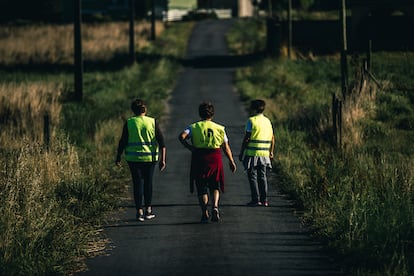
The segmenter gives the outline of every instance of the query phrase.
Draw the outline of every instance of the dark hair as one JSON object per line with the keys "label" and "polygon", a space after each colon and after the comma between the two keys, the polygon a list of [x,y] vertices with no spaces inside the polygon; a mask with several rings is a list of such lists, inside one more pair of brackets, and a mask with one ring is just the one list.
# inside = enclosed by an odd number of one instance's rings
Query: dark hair
{"label": "dark hair", "polygon": [[214,113],[214,106],[209,102],[202,102],[199,106],[199,116],[203,119],[209,119],[213,117]]}
{"label": "dark hair", "polygon": [[145,112],[146,112],[146,106],[143,100],[139,99],[134,99],[131,104],[131,108],[135,115],[139,115]]}
{"label": "dark hair", "polygon": [[257,113],[263,113],[263,112],[265,108],[265,102],[263,100],[257,99],[256,100],[252,100],[250,105],[250,109]]}

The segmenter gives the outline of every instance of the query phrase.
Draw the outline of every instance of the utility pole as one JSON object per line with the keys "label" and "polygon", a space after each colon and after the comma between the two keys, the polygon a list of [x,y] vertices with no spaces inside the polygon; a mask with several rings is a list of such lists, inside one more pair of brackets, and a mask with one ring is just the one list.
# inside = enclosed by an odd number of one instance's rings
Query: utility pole
{"label": "utility pole", "polygon": [[288,58],[291,59],[292,55],[292,19],[292,0],[288,0]]}
{"label": "utility pole", "polygon": [[151,0],[151,40],[155,40],[156,38],[155,19],[155,1],[157,0]]}
{"label": "utility pole", "polygon": [[346,99],[348,88],[348,75],[347,54],[347,35],[346,14],[346,0],[342,0],[342,4],[340,12],[341,28],[341,43],[342,41],[341,50],[341,85],[343,101],[347,100]]}
{"label": "utility pole", "polygon": [[74,52],[75,74],[74,78],[75,86],[75,100],[82,101],[83,93],[83,69],[82,48],[81,25],[82,20],[81,11],[81,0],[75,0],[74,3]]}
{"label": "utility pole", "polygon": [[134,64],[136,60],[135,49],[135,30],[134,26],[135,10],[135,0],[129,0],[129,49],[130,63],[133,64]]}
{"label": "utility pole", "polygon": [[272,0],[268,0],[268,17],[271,18],[273,17],[273,13]]}

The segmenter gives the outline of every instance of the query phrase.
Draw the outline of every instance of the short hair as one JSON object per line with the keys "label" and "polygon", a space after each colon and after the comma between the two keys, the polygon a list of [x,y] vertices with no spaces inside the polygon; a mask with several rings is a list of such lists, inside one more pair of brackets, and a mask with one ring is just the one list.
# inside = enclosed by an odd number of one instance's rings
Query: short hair
{"label": "short hair", "polygon": [[250,105],[250,109],[256,112],[257,113],[263,113],[265,108],[265,101],[264,101],[260,99],[255,99],[257,100],[252,100]]}
{"label": "short hair", "polygon": [[131,104],[131,108],[135,115],[139,115],[146,112],[147,109],[145,104],[143,100],[139,99],[134,99]]}
{"label": "short hair", "polygon": [[213,117],[214,115],[214,107],[212,103],[210,102],[202,102],[199,106],[199,116],[203,119],[209,119]]}

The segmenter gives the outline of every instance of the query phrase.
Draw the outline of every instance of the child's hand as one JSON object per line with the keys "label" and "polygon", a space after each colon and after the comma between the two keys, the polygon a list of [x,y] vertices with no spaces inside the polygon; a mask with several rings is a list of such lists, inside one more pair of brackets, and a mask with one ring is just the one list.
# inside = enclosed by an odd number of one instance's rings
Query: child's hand
{"label": "child's hand", "polygon": [[236,165],[234,161],[235,160],[230,160],[229,163],[230,170],[234,173],[235,172],[237,168],[236,169]]}

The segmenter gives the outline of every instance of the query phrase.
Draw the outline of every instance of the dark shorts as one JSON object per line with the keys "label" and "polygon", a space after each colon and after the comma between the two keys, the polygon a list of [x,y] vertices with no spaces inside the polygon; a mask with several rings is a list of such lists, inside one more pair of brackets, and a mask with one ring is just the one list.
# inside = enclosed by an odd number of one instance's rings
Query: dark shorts
{"label": "dark shorts", "polygon": [[209,192],[209,191],[218,190],[220,189],[219,182],[213,181],[206,181],[202,180],[204,181],[196,181],[197,193],[199,196],[210,193]]}

